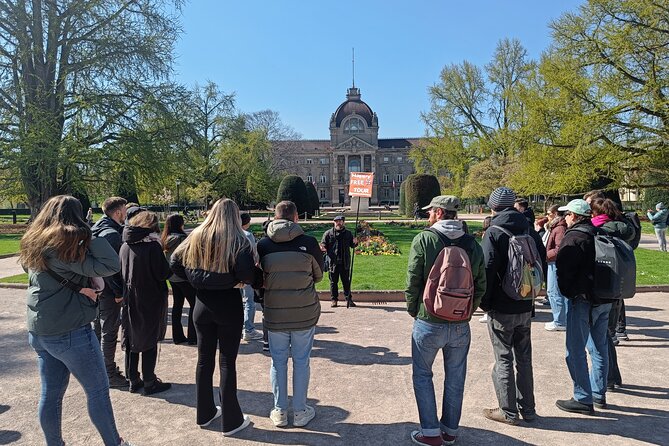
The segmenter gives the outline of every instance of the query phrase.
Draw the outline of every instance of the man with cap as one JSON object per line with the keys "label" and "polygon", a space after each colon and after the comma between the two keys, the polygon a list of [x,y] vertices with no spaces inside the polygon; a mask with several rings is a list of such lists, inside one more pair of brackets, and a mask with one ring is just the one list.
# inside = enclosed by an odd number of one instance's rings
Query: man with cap
{"label": "man with cap", "polygon": [[[464,231],[462,221],[456,219],[460,201],[455,196],[436,196],[424,210],[429,208],[428,219],[431,229],[418,233],[413,240],[409,256],[406,291],[407,311],[415,320],[412,335],[413,384],[419,415],[421,429],[411,433],[411,440],[417,444],[432,445],[453,444],[457,438],[462,406],[468,353],[471,340],[469,323],[471,312],[465,321],[452,322],[433,316],[426,310],[423,297],[429,274],[441,251],[447,245],[456,245],[466,251],[470,261],[474,290],[471,313],[476,309],[486,290],[486,279],[482,249],[475,239]],[[432,367],[438,352],[443,352],[445,377],[441,419],[437,418],[437,408],[434,388]]]}
{"label": "man with cap", "polygon": [[351,250],[357,246],[358,240],[345,226],[345,217],[342,215],[336,215],[333,220],[333,227],[324,233],[320,244],[322,252],[326,253],[329,273],[332,307],[338,307],[338,288],[339,278],[341,278],[345,298],[347,302],[347,308],[356,306],[352,299],[351,290]]}
{"label": "man with cap", "polygon": [[[492,344],[495,363],[492,373],[492,378],[499,406],[492,409],[484,409],[483,413],[486,418],[508,424],[515,425],[519,423],[519,416],[529,422],[536,418],[533,379],[531,333],[531,316],[534,303],[530,300],[515,300],[504,292],[502,284],[509,260],[508,250],[510,237],[507,233],[514,235],[529,234],[534,241],[543,264],[544,276],[546,271],[546,250],[539,236],[523,214],[514,208],[516,195],[510,188],[498,187],[491,194],[487,203],[493,213],[491,225],[485,233],[482,242],[487,279],[487,291],[481,302],[481,308],[488,313],[488,331]],[[514,374],[514,362],[517,373]]]}
{"label": "man with cap", "polygon": [[[567,299],[566,361],[573,383],[573,397],[568,400],[558,400],[555,405],[560,409],[568,412],[592,415],[594,411],[593,407],[606,408],[606,399],[608,364],[608,319],[612,301],[597,300],[592,294],[595,265],[595,251],[594,236],[599,232],[590,221],[591,210],[589,205],[585,200],[577,199],[558,209],[564,213],[568,228],[563,238],[558,251],[556,261],[559,290]],[[591,358],[592,370],[588,371],[588,363],[586,355],[586,345]]]}

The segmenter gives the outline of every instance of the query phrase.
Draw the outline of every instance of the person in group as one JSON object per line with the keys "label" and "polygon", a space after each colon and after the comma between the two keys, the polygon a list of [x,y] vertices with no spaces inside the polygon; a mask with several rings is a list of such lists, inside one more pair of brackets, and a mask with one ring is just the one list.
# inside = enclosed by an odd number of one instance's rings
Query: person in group
{"label": "person in group", "polygon": [[[531,335],[531,316],[534,303],[530,300],[514,300],[503,291],[502,282],[509,259],[508,251],[510,238],[503,229],[514,235],[529,234],[534,241],[541,260],[545,263],[546,253],[545,248],[540,238],[530,225],[530,220],[514,207],[516,196],[510,188],[500,187],[492,191],[487,204],[493,212],[492,225],[488,228],[482,241],[487,279],[487,291],[481,302],[481,308],[488,313],[488,329],[495,358],[495,365],[491,373],[499,407],[483,410],[484,416],[491,420],[513,425],[519,424],[519,415],[526,421],[533,421],[536,417],[533,379]],[[514,361],[517,372],[514,376]]]}
{"label": "person in group", "polygon": [[[120,272],[104,278],[105,287],[99,297],[98,304],[98,316],[94,322],[96,334],[101,341],[102,350],[109,381],[110,387],[123,389],[128,387],[128,382],[125,376],[120,372],[115,360],[119,329],[121,322],[120,318],[123,296],[123,279]],[[120,197],[109,197],[101,204],[104,215],[91,229],[93,237],[104,238],[110,244],[117,254],[121,248],[123,225],[126,219],[126,200]]]}
{"label": "person in group", "polygon": [[146,208],[140,206],[136,203],[132,202],[128,202],[126,205],[126,222],[130,219],[135,215],[141,212],[143,212],[147,210]]}
{"label": "person in group", "polygon": [[[484,237],[486,232],[491,225],[492,219],[492,215],[490,215],[485,217],[482,223],[482,231],[481,238],[483,238]],[[487,325],[488,319],[488,315],[485,311],[483,314],[478,320],[481,323],[486,323]]]}
{"label": "person in group", "polygon": [[549,216],[544,216],[546,217],[541,217],[536,219],[534,222],[534,228],[536,232],[537,232],[544,243],[545,244],[544,240],[547,238],[548,231],[546,229],[546,225],[549,220]]}
{"label": "person in group", "polygon": [[528,221],[529,225],[533,225],[535,221],[535,215],[533,209],[529,205],[528,199],[520,197],[514,200],[514,206],[513,206],[516,210],[524,215]]}
{"label": "person in group", "polygon": [[[597,232],[591,221],[591,208],[585,200],[575,199],[558,209],[564,213],[568,228],[560,244],[556,260],[558,283],[561,292],[567,299],[566,361],[573,384],[573,397],[568,400],[558,400],[555,405],[563,411],[590,415],[594,413],[594,407],[606,408],[606,391],[608,367],[608,351],[607,328],[611,303],[599,301],[592,295],[595,264],[595,252],[594,237]],[[589,372],[586,354],[586,346],[590,356],[592,367]]]}
{"label": "person in group", "polygon": [[647,217],[653,225],[658,242],[659,249],[663,252],[667,252],[667,247],[666,236],[668,221],[668,212],[669,212],[663,202],[656,203],[655,212],[649,209],[647,211]]}
{"label": "person in group", "polygon": [[544,326],[547,331],[566,331],[567,318],[566,320],[567,303],[566,298],[561,294],[557,280],[557,269],[555,264],[560,244],[567,229],[567,225],[563,212],[559,211],[559,206],[554,205],[549,208],[549,215],[550,221],[548,225],[548,231],[549,235],[546,244],[546,258],[548,266],[546,285],[546,292],[550,305],[553,318],[551,322],[547,322]]}
{"label": "person in group", "polygon": [[[172,270],[181,277],[188,280],[196,290],[195,308],[193,313],[198,345],[198,358],[196,372],[196,422],[201,427],[206,427],[220,417],[224,436],[234,435],[249,426],[250,418],[242,412],[238,399],[236,365],[244,319],[241,289],[245,283],[259,288],[262,284],[262,273],[255,265],[253,252],[241,226],[239,207],[231,199],[220,199],[214,203],[203,223],[194,229],[188,237],[173,253],[171,263]],[[217,347],[219,351],[220,383],[219,388],[221,405],[217,406],[214,401],[212,389]]]}
{"label": "person in group", "polygon": [[[258,340],[263,338],[263,334],[255,329],[254,321],[256,310],[255,293],[253,287],[247,284],[242,288],[244,308],[244,328],[243,339],[246,341]],[[253,234],[248,230],[251,224],[251,215],[247,212],[241,213],[241,224],[245,235],[249,241],[252,251],[257,262],[256,240]]]}
{"label": "person in group", "polygon": [[[594,226],[599,228],[606,234],[620,239],[629,244],[636,234],[634,228],[626,222],[613,200],[598,198],[590,202],[592,214],[591,222]],[[607,389],[611,390],[622,386],[622,382],[621,373],[618,365],[615,347],[619,342],[616,335],[616,329],[623,303],[623,299],[618,299],[612,303],[608,321],[608,345],[609,363],[607,385]]]}
{"label": "person in group", "polygon": [[259,241],[257,247],[261,266],[264,273],[264,323],[268,330],[271,361],[270,377],[274,399],[274,406],[270,413],[270,419],[276,427],[283,427],[288,425],[287,365],[289,357],[293,358],[293,393],[294,427],[306,426],[315,416],[315,408],[306,404],[310,375],[310,355],[314,341],[315,327],[319,319],[321,308],[315,284],[323,279],[323,256],[316,239],[305,234],[298,222],[297,208],[292,201],[280,201],[275,208],[275,218],[267,227],[267,236]]}
{"label": "person in group", "polygon": [[[120,250],[121,270],[124,282],[124,303],[122,321],[124,338],[122,343],[126,353],[126,375],[129,381],[129,389],[132,394],[138,392],[143,388],[144,394],[149,395],[165,391],[171,388],[171,384],[162,382],[154,373],[158,354],[158,342],[164,339],[167,321],[168,293],[166,281],[172,273],[165,258],[159,232],[158,216],[153,212],[145,211],[136,214],[130,219],[123,232],[123,244]],[[139,368],[140,352],[142,363],[142,371],[140,380]]]}
{"label": "person in group", "polygon": [[332,307],[338,307],[338,282],[341,277],[344,294],[347,304],[347,308],[356,306],[352,299],[351,288],[351,250],[357,246],[358,240],[345,226],[345,217],[342,215],[336,215],[333,221],[333,228],[331,228],[324,233],[321,240],[321,250],[327,255],[330,282],[331,302]]}
{"label": "person in group", "polygon": [[89,207],[89,208],[86,215],[86,221],[89,226],[92,226],[94,222],[93,221],[93,211],[91,207]]}
{"label": "person in group", "polygon": [[416,222],[421,218],[420,213],[420,207],[418,202],[414,202],[413,206],[413,210],[414,222]]}
{"label": "person in group", "polygon": [[[197,345],[197,336],[193,321],[193,312],[195,304],[195,290],[187,280],[180,278],[177,274],[172,274],[168,279],[172,288],[173,298],[173,302],[171,314],[172,324],[172,337],[174,344],[180,344],[186,342],[190,345]],[[180,244],[186,239],[187,235],[184,230],[184,218],[178,214],[172,214],[167,217],[162,234],[161,241],[167,262],[169,263],[173,253]],[[187,336],[184,333],[182,322],[182,313],[185,300],[189,304]]]}
{"label": "person in group", "polygon": [[27,295],[27,323],[29,343],[37,354],[41,383],[41,393],[38,409],[39,420],[47,446],[60,446],[64,444],[61,427],[63,400],[71,373],[82,386],[87,398],[89,416],[99,433],[105,446],[130,445],[119,436],[109,394],[109,381],[99,342],[91,326],[97,312],[97,294],[90,284],[91,278],[111,276],[120,270],[119,256],[104,238],[92,238],[90,227],[84,220],[81,202],[72,196],[60,195],[47,200],[21,240],[19,261],[28,272],[29,280]]}
{"label": "person in group", "polygon": [[[475,239],[463,231],[461,221],[456,219],[460,201],[457,197],[445,195],[434,197],[429,205],[428,222],[432,228],[415,236],[410,249],[405,293],[408,314],[415,318],[412,337],[413,385],[420,418],[420,430],[411,432],[411,439],[415,444],[431,445],[454,444],[457,438],[462,408],[468,353],[471,341],[469,322],[486,290],[486,276],[482,249]],[[423,297],[428,277],[437,258],[445,246],[457,246],[464,249],[470,261],[474,291],[472,307],[467,319],[459,322],[450,322],[432,315],[426,310]],[[441,419],[437,418],[437,407],[434,388],[432,366],[439,351],[443,353],[445,377]]]}

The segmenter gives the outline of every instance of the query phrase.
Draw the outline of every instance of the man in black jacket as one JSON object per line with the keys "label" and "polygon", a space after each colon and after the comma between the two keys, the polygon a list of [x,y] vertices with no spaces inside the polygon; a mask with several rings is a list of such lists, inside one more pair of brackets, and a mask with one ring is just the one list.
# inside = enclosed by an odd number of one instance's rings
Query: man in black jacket
{"label": "man in black jacket", "polygon": [[357,306],[353,301],[351,293],[351,249],[356,247],[358,241],[349,230],[345,228],[345,219],[343,215],[339,215],[334,218],[334,226],[323,234],[320,246],[322,251],[327,254],[329,266],[329,272],[332,307],[338,307],[338,286],[339,278],[341,277],[344,293],[347,303],[347,308]]}
{"label": "man in black jacket", "polygon": [[[480,306],[488,315],[488,329],[496,362],[492,372],[492,378],[498,401],[498,407],[491,409],[484,409],[483,413],[486,418],[515,426],[519,421],[519,414],[526,421],[532,421],[536,417],[533,380],[531,336],[531,317],[533,306],[532,300],[514,300],[503,291],[502,283],[509,260],[508,250],[510,237],[500,227],[514,235],[529,234],[534,241],[543,264],[544,276],[547,268],[545,261],[546,251],[541,239],[523,214],[514,208],[515,194],[510,188],[500,187],[493,191],[487,204],[493,212],[492,224],[486,231],[482,242],[487,280],[487,290]],[[517,373],[514,377],[514,359]]]}
{"label": "man in black jacket", "polygon": [[[558,283],[561,292],[567,299],[566,362],[574,384],[573,399],[556,401],[557,408],[565,411],[590,415],[594,413],[593,407],[606,408],[606,391],[608,367],[608,349],[607,328],[611,301],[600,301],[593,296],[593,282],[595,266],[595,254],[594,235],[598,232],[590,220],[590,207],[587,202],[577,198],[558,210],[564,211],[568,228],[560,245],[556,260]],[[586,353],[586,345],[591,358],[592,369],[589,373]]]}
{"label": "man in black jacket", "polygon": [[[101,339],[101,347],[109,380],[110,388],[124,388],[128,386],[127,380],[119,370],[115,362],[115,355],[120,323],[120,313],[123,296],[123,280],[120,272],[111,276],[104,278],[105,287],[99,298],[99,315],[95,322],[96,335]],[[108,242],[118,254],[122,243],[123,224],[126,218],[126,199],[119,197],[110,197],[103,202],[102,209],[105,215],[91,228],[93,236],[103,238]]]}

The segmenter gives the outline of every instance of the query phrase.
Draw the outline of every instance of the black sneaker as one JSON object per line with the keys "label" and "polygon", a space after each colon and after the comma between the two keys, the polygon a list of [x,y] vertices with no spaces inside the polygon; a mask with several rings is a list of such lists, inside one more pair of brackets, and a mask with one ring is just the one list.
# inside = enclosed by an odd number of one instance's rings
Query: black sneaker
{"label": "black sneaker", "polygon": [[151,385],[145,385],[144,390],[144,395],[150,395],[161,392],[165,391],[171,388],[171,383],[164,383],[158,378],[156,378]]}
{"label": "black sneaker", "polygon": [[592,404],[588,404],[580,403],[572,398],[568,400],[560,400],[556,401],[556,406],[560,409],[566,412],[583,414],[584,415],[594,415],[594,409]]}
{"label": "black sneaker", "polygon": [[600,409],[606,409],[607,406],[605,398],[597,399],[598,398],[593,398],[593,404],[595,408]]}
{"label": "black sneaker", "polygon": [[113,389],[124,389],[128,387],[128,381],[120,372],[116,372],[108,375],[109,383],[109,387]]}
{"label": "black sneaker", "polygon": [[137,382],[130,381],[129,388],[130,393],[138,393],[143,387],[144,389],[144,381],[140,379],[141,380],[135,381]]}

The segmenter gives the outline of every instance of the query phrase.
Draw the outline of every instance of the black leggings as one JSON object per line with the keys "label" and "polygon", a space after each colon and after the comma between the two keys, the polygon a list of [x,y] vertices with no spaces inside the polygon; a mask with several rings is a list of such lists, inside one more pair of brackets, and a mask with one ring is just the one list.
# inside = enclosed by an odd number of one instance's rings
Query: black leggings
{"label": "black leggings", "polygon": [[[193,321],[193,314],[195,303],[195,289],[187,282],[174,282],[170,281],[173,293],[173,303],[171,315],[172,321],[172,337],[174,342],[182,342],[186,340],[194,343],[196,340],[196,332]],[[182,312],[184,304],[184,300],[188,301],[189,307],[187,339],[184,333],[182,323]]]}
{"label": "black leggings", "polygon": [[222,409],[222,426],[225,433],[240,426],[243,422],[243,415],[237,397],[236,359],[238,354],[243,324],[243,309],[241,292],[238,288],[226,290],[198,290],[194,313],[194,322],[197,333],[198,349],[198,358],[196,371],[197,423],[202,424],[212,419],[216,412],[212,389],[213,385],[213,376],[217,347],[220,351],[219,357],[220,379],[220,398]]}
{"label": "black leggings", "polygon": [[[142,377],[145,383],[149,384],[156,380],[155,369],[157,358],[157,346],[152,349],[142,352],[141,351],[142,359]],[[126,355],[125,359],[126,363],[126,371],[127,377],[130,381],[135,383],[140,380],[139,369],[140,353],[136,352],[126,351]]]}

